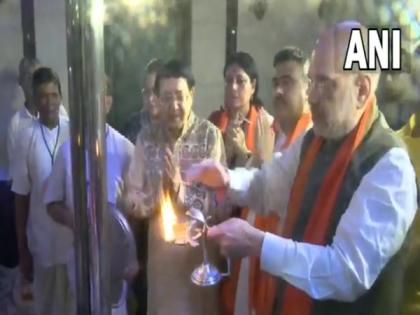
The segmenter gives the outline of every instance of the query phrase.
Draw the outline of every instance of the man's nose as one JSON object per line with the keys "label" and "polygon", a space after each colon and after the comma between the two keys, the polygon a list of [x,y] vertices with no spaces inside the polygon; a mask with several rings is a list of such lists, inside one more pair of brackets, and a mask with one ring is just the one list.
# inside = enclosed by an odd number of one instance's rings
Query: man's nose
{"label": "man's nose", "polygon": [[170,110],[175,111],[177,111],[180,107],[180,102],[175,99],[171,100],[171,101],[169,105]]}
{"label": "man's nose", "polygon": [[283,95],[284,93],[284,89],[280,84],[276,84],[278,85],[274,86],[274,91],[275,95]]}

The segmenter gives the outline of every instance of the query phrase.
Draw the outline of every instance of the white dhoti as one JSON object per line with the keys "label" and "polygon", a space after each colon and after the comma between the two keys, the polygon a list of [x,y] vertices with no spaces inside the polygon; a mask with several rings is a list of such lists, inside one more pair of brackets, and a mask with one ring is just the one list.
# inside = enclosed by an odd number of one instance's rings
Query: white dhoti
{"label": "white dhoti", "polygon": [[76,314],[76,308],[75,297],[71,291],[68,277],[67,266],[63,264],[54,265],[49,267],[45,267],[35,264],[34,269],[34,306],[36,315],[72,315]]}

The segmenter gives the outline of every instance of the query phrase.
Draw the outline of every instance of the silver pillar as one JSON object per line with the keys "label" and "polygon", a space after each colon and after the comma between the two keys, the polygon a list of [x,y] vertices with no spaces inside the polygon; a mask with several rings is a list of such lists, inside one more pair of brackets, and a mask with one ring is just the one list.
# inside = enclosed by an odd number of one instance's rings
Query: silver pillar
{"label": "silver pillar", "polygon": [[109,288],[110,282],[104,241],[107,231],[106,209],[107,201],[107,195],[105,165],[105,151],[104,116],[101,104],[101,96],[104,77],[103,38],[103,0],[66,0],[66,12],[69,94],[69,106],[71,126],[71,138],[74,202],[75,206],[74,226],[76,269],[77,315],[110,315]]}

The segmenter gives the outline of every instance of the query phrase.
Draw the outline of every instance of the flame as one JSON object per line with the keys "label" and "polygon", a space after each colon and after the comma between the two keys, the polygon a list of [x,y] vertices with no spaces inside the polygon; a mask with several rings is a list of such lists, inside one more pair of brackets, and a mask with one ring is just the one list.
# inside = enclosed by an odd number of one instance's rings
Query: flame
{"label": "flame", "polygon": [[168,192],[164,192],[163,195],[161,205],[161,215],[163,231],[163,237],[166,242],[170,242],[175,240],[175,226],[177,222],[177,219],[172,201]]}

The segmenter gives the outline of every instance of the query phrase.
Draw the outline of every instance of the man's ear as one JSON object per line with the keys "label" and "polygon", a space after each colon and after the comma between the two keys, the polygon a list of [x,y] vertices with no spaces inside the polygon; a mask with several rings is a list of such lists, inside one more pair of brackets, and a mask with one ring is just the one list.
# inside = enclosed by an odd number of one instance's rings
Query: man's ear
{"label": "man's ear", "polygon": [[358,107],[359,109],[363,107],[370,95],[372,91],[372,80],[370,76],[361,74],[358,74],[356,77],[355,82],[357,90],[357,94],[356,96],[358,103]]}
{"label": "man's ear", "polygon": [[195,87],[192,87],[190,90],[190,94],[192,98],[195,94]]}

